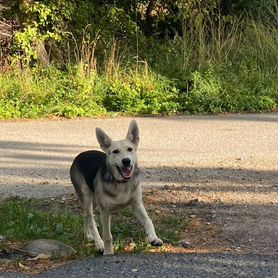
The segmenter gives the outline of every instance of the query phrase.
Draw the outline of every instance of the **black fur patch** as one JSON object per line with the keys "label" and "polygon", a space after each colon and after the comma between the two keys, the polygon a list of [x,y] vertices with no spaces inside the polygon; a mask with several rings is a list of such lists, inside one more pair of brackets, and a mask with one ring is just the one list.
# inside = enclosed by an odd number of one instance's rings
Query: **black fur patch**
{"label": "black fur patch", "polygon": [[77,192],[80,196],[80,190],[81,186],[78,177],[81,174],[84,178],[87,184],[94,193],[94,180],[98,172],[101,167],[105,166],[106,162],[106,154],[102,152],[98,151],[85,151],[87,152],[80,153],[75,159],[71,167],[70,174],[73,185],[74,185]]}

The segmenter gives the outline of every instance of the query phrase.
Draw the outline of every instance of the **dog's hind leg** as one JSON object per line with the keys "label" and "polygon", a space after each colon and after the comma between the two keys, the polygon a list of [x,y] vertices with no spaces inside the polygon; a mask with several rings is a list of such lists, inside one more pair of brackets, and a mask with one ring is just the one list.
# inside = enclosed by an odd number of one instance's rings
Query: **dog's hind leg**
{"label": "dog's hind leg", "polygon": [[86,190],[86,194],[83,195],[83,206],[85,218],[84,228],[84,232],[86,237],[89,241],[93,241],[95,242],[95,246],[97,250],[102,251],[104,250],[104,245],[103,241],[100,236],[97,227],[94,217],[93,208],[93,194],[90,190]]}

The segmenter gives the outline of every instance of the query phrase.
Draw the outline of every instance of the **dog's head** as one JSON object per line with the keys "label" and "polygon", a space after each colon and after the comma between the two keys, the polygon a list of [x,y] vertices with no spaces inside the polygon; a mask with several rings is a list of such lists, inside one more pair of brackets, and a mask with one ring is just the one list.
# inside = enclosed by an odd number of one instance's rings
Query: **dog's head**
{"label": "dog's head", "polygon": [[137,160],[137,155],[136,153],[139,142],[139,131],[138,126],[135,120],[132,120],[129,126],[128,133],[127,131],[126,139],[117,141],[113,141],[102,129],[96,127],[96,136],[102,150],[106,153],[107,157],[107,165],[109,168],[114,179],[118,181],[122,181],[124,182],[130,180],[132,177],[136,166]]}

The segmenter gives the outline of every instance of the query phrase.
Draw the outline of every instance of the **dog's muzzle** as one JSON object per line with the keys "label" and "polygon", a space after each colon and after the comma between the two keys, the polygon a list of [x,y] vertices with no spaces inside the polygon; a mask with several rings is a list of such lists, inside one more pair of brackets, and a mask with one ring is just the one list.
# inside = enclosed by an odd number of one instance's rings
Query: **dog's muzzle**
{"label": "dog's muzzle", "polygon": [[122,159],[122,165],[123,163],[122,167],[118,167],[120,166],[116,165],[118,171],[123,178],[125,180],[129,180],[132,176],[132,170],[133,168],[131,164],[131,160],[129,158],[126,158]]}

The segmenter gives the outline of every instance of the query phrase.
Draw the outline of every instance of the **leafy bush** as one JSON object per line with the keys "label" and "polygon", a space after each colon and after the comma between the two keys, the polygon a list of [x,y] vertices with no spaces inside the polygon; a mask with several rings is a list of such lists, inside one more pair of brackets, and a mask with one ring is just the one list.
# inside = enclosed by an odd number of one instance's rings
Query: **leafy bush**
{"label": "leafy bush", "polygon": [[46,117],[51,115],[68,117],[89,116],[95,116],[104,114],[105,110],[102,105],[102,100],[101,91],[96,91],[94,87],[95,83],[102,81],[92,76],[85,78],[79,76],[77,71],[65,73],[52,67],[46,68],[35,68],[31,70],[27,70],[4,75],[0,75],[0,85],[2,82],[7,85],[1,89],[0,100],[0,118],[15,118],[19,117],[28,118]]}
{"label": "leafy bush", "polygon": [[175,87],[171,87],[169,80],[166,79],[159,76],[151,75],[135,75],[130,78],[129,82],[125,83],[121,82],[112,82],[107,89],[106,97],[104,99],[104,105],[108,111],[113,111],[137,114],[148,114],[171,113],[179,112],[178,93]]}
{"label": "leafy bush", "polygon": [[198,72],[194,72],[192,78],[193,84],[192,89],[184,98],[184,110],[193,113],[216,112],[222,112],[222,96],[224,92],[220,82],[210,71],[203,75]]}
{"label": "leafy bush", "polygon": [[[37,62],[40,55],[48,56],[45,46],[46,42],[49,45],[54,42],[60,42],[66,36],[65,21],[70,19],[73,11],[73,7],[70,2],[59,1],[59,3],[54,3],[57,1],[50,1],[47,3],[43,3],[35,0],[34,3],[24,2],[20,6],[21,12],[21,16],[20,16],[22,28],[16,31],[14,36],[15,46],[14,44],[15,52],[13,62],[20,62],[26,65],[31,65],[36,62]],[[48,60],[48,57],[43,58]]]}
{"label": "leafy bush", "polygon": [[251,112],[270,110],[277,107],[277,101],[275,87],[274,83],[267,83],[265,78],[257,71],[248,71],[245,67],[240,67],[236,73],[232,69],[216,70],[203,73],[197,71],[192,74],[192,89],[182,95],[182,110],[191,113],[213,113],[228,112],[253,111]]}

